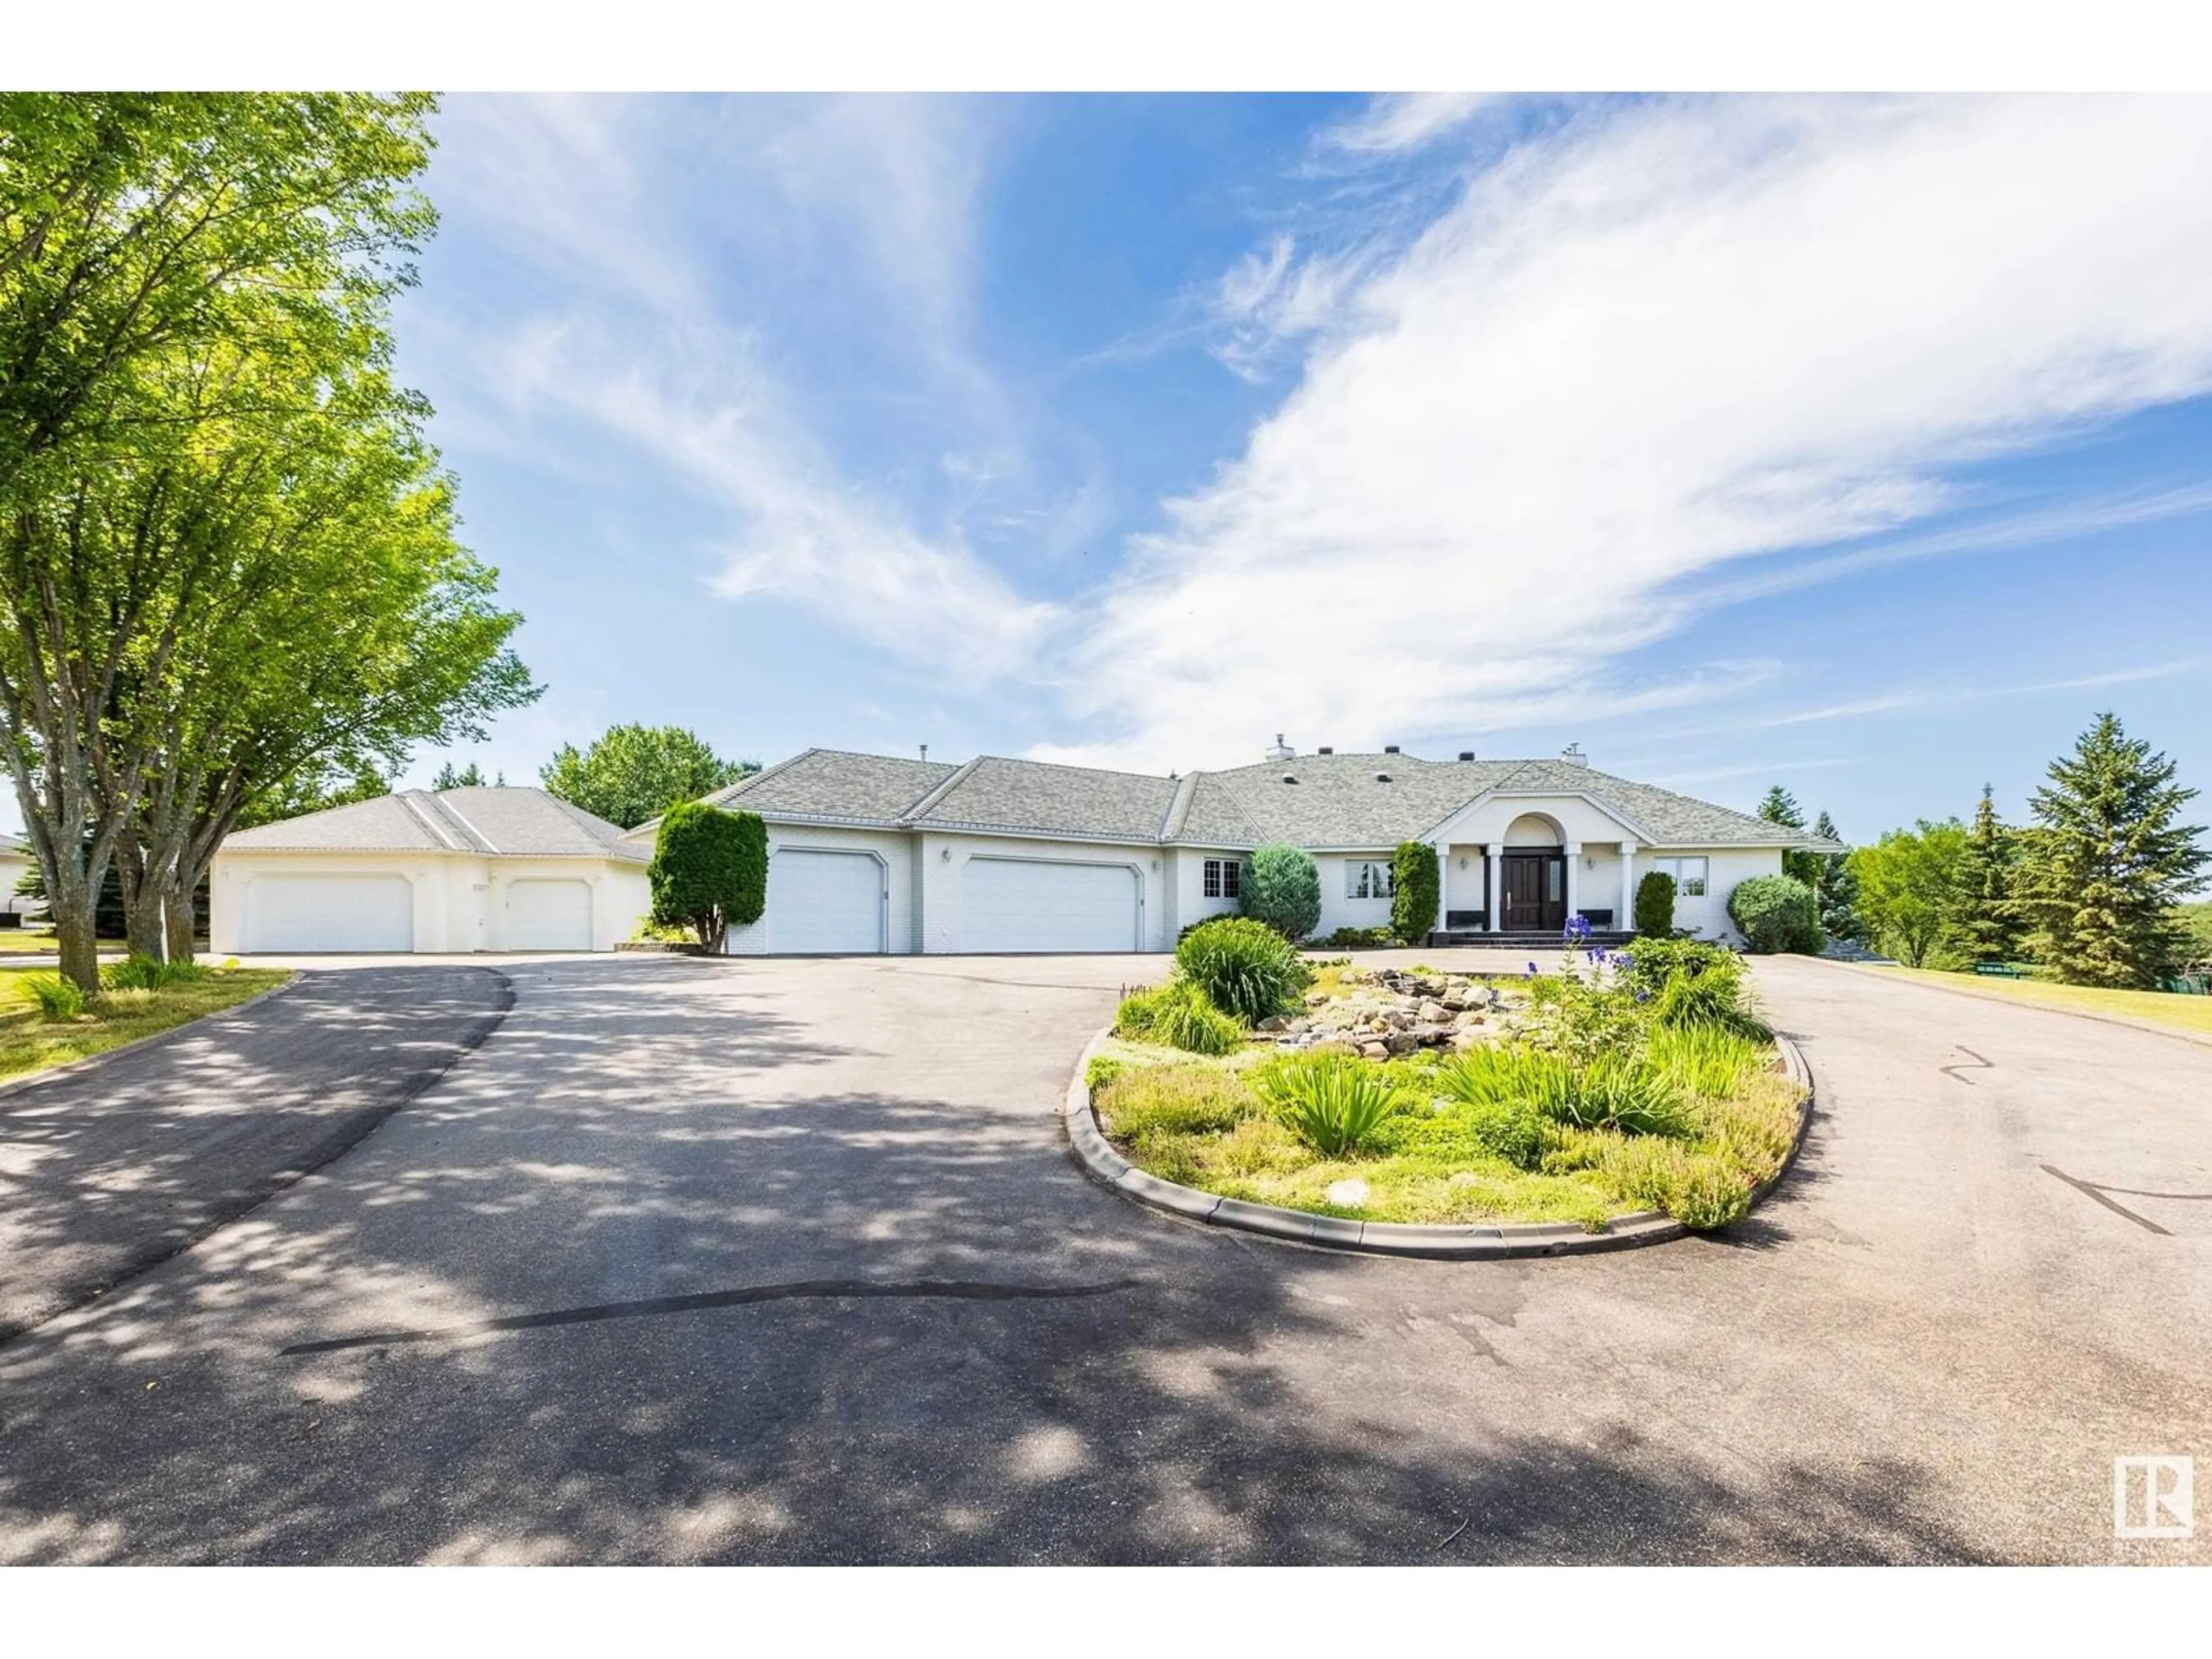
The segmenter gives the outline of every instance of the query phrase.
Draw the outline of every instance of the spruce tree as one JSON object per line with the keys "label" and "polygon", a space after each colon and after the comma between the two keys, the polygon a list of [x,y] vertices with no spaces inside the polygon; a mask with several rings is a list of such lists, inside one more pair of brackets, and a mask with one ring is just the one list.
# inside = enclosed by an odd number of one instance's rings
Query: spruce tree
{"label": "spruce tree", "polygon": [[2074,753],[2055,759],[2032,802],[2039,829],[2027,840],[2016,890],[2022,913],[2033,921],[2029,948],[2063,981],[2109,987],[2149,987],[2185,950],[2171,907],[2192,890],[2197,873],[2212,857],[2197,843],[2203,827],[2176,823],[2179,811],[2198,792],[2175,783],[2176,764],[2142,740],[2128,738],[2117,715],[2104,712],[2078,740]]}
{"label": "spruce tree", "polygon": [[[1806,827],[1802,808],[1790,792],[1778,783],[1772,786],[1757,810],[1758,817],[1788,829],[1802,830]],[[1784,872],[1809,887],[1817,888],[1821,856],[1808,848],[1788,848],[1784,853]]]}
{"label": "spruce tree", "polygon": [[[1857,880],[1848,866],[1846,852],[1819,855],[1818,876],[1814,883],[1823,933],[1832,938],[1862,942],[1866,939],[1865,925],[1856,913]],[[1842,838],[1829,813],[1824,808],[1814,821],[1814,832],[1826,840],[1841,842]]]}
{"label": "spruce tree", "polygon": [[2019,851],[2014,835],[1994,811],[1992,787],[1985,784],[1960,863],[1959,884],[1960,909],[1954,933],[1958,947],[1976,963],[2008,963],[2019,953],[2021,929],[2014,901],[2014,876]]}

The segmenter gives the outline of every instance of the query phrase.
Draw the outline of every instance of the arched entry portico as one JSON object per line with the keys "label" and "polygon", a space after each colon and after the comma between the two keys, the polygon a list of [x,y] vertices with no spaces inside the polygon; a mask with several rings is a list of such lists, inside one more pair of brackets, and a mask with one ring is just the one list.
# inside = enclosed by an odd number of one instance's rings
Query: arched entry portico
{"label": "arched entry portico", "polygon": [[1570,904],[1568,839],[1558,821],[1544,812],[1526,812],[1514,818],[1509,826],[1498,862],[1498,924],[1506,932],[1557,932],[1565,927]]}

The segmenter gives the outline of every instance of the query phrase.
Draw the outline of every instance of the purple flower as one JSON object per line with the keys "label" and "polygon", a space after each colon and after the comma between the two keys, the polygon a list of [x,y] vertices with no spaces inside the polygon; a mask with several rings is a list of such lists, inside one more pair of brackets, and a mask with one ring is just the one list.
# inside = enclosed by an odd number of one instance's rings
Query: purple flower
{"label": "purple flower", "polygon": [[1537,965],[1534,961],[1527,963],[1526,972],[1527,976],[1536,976],[1539,972]]}

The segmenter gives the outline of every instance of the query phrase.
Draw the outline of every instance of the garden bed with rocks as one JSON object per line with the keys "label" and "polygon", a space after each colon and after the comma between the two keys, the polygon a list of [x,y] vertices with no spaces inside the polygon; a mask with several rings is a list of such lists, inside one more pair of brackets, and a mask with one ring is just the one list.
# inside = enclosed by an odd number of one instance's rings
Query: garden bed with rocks
{"label": "garden bed with rocks", "polygon": [[1622,1217],[1662,1212],[1692,1229],[1729,1225],[1785,1165],[1798,1139],[1807,1094],[1758,1017],[1738,958],[1691,941],[1649,941],[1622,953],[1568,947],[1554,972],[1513,977],[1303,962],[1261,927],[1216,924],[1186,939],[1170,983],[1126,999],[1114,1039],[1101,1045],[1086,1080],[1098,1127],[1115,1153],[1140,1172],[1220,1198],[1361,1221],[1483,1224],[1572,1222],[1595,1232]]}

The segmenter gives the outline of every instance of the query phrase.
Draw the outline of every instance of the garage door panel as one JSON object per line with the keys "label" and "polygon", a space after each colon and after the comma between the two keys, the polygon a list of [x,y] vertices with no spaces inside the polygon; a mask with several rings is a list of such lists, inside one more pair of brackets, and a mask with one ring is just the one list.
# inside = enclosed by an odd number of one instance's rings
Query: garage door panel
{"label": "garage door panel", "polygon": [[1126,952],[1139,948],[1138,878],[1128,866],[977,857],[969,859],[963,872],[962,949],[975,951],[1042,952]]}
{"label": "garage door panel", "polygon": [[581,879],[532,878],[512,882],[506,890],[507,948],[514,951],[589,951],[592,943],[591,884]]}
{"label": "garage door panel", "polygon": [[771,858],[765,916],[769,951],[786,954],[877,954],[884,951],[884,865],[873,854],[839,850],[786,848],[778,849]]}
{"label": "garage door panel", "polygon": [[414,947],[412,885],[401,875],[301,874],[256,876],[246,884],[243,947],[247,953],[411,952]]}

